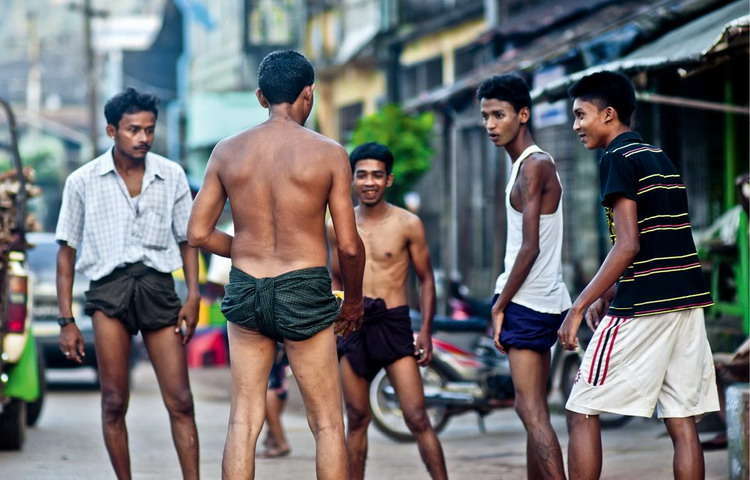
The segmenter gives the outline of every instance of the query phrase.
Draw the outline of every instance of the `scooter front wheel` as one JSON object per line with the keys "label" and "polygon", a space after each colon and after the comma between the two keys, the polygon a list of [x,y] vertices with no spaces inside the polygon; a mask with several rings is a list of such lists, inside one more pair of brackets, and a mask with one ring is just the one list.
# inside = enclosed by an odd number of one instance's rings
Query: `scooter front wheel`
{"label": "scooter front wheel", "polygon": [[[412,442],[416,440],[406,425],[403,413],[400,407],[397,395],[387,376],[384,368],[376,376],[370,385],[369,399],[372,418],[374,424],[379,431],[391,439],[400,442]],[[424,390],[426,394],[432,393],[436,390],[442,390],[447,380],[446,376],[433,364],[425,367],[420,367]],[[447,426],[450,416],[444,406],[432,406],[427,408],[427,414],[434,431],[438,434]]]}

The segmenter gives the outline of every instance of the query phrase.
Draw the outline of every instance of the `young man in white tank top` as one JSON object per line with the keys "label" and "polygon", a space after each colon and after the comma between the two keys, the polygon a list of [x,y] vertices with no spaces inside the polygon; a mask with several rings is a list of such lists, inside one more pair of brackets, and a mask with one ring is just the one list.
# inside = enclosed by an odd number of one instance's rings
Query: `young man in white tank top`
{"label": "young man in white tank top", "polygon": [[515,390],[515,408],[527,432],[527,478],[542,479],[564,479],[563,461],[558,440],[550,422],[547,400],[547,386],[550,364],[550,349],[554,343],[565,311],[570,307],[570,296],[562,280],[561,253],[563,229],[562,212],[562,189],[553,159],[535,145],[529,126],[531,101],[527,84],[517,75],[505,75],[490,77],[479,86],[477,93],[484,125],[490,139],[496,146],[505,148],[512,162],[512,171],[506,188],[507,234],[505,270],[497,282],[492,311],[495,346],[509,356],[512,377]]}

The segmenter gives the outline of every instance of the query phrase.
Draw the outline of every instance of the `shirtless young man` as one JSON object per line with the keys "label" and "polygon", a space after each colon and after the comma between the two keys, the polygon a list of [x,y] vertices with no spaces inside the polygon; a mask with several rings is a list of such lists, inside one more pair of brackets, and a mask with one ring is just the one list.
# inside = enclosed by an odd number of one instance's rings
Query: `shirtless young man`
{"label": "shirtless young man", "polygon": [[508,227],[504,273],[498,277],[492,311],[494,338],[497,348],[508,353],[515,392],[515,408],[527,432],[527,477],[535,479],[565,479],[560,445],[550,422],[547,400],[547,387],[550,365],[550,349],[557,339],[557,330],[562,322],[563,314],[571,305],[570,297],[562,278],[561,254],[563,229],[562,206],[562,189],[553,159],[536,145],[528,127],[531,102],[528,87],[521,77],[511,75],[490,77],[480,85],[477,93],[485,128],[492,142],[499,147],[504,147],[512,161],[512,171],[506,189],[506,204]]}
{"label": "shirtless young man", "polygon": [[[432,357],[431,326],[435,308],[435,284],[423,226],[418,217],[385,201],[385,190],[393,184],[392,166],[394,159],[387,147],[373,142],[356,147],[350,156],[354,180],[353,185],[360,204],[356,209],[357,228],[364,241],[367,261],[364,279],[365,313],[362,328],[344,337],[340,342],[341,368],[348,423],[347,444],[351,479],[363,479],[367,452],[367,429],[370,421],[369,394],[370,383],[381,368],[385,368],[398,396],[407,426],[416,437],[421,457],[433,479],[447,479],[442,448],[425,411],[424,396],[418,365],[427,365]],[[420,305],[423,319],[422,328],[414,345],[407,301],[407,276],[411,262],[421,282]],[[338,288],[345,273],[334,254],[332,264],[334,286]],[[333,247],[341,248],[342,236],[329,228],[329,240]]]}
{"label": "shirtless young man", "polygon": [[[220,142],[211,155],[201,190],[196,198],[187,233],[191,244],[232,259],[233,265],[222,306],[228,321],[233,387],[229,426],[222,467],[223,479],[253,479],[256,442],[264,422],[267,381],[275,357],[277,340],[284,342],[290,364],[302,392],[309,423],[316,441],[316,470],[318,479],[346,479],[347,463],[344,438],[340,379],[335,375],[337,359],[333,323],[338,319],[337,330],[346,333],[357,327],[362,315],[362,276],[364,264],[364,248],[356,230],[350,190],[351,173],[346,152],[341,146],[303,126],[312,108],[314,72],[310,63],[299,53],[286,50],[268,54],[259,65],[257,98],[270,112],[270,118],[262,124]],[[346,298],[339,312],[327,268],[325,213],[328,206],[339,239],[338,252]],[[234,237],[215,229],[215,225],[228,197],[235,228]]]}

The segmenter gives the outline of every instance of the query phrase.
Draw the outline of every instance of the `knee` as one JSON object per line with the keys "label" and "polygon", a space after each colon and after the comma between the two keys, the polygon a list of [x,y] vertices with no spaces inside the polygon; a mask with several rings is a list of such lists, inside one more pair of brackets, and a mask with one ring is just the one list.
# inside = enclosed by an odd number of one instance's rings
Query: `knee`
{"label": "knee", "polygon": [[192,418],[194,415],[194,405],[192,395],[190,390],[186,389],[178,393],[171,395],[165,399],[165,404],[171,418],[183,418],[187,417]]}
{"label": "knee", "polygon": [[430,422],[425,409],[416,409],[414,410],[404,410],[404,416],[405,422],[410,431],[415,434],[421,433],[430,429],[431,427]]}
{"label": "knee", "polygon": [[566,410],[566,421],[567,427],[569,432],[586,428],[590,422],[592,416],[582,414],[568,410]]}
{"label": "knee", "polygon": [[519,417],[527,429],[532,428],[536,428],[549,422],[549,418],[547,410],[546,399],[539,401],[531,402],[526,399],[516,397],[514,404],[515,409]]}
{"label": "knee", "polygon": [[371,415],[369,409],[364,409],[352,406],[347,404],[346,408],[347,420],[349,430],[362,430],[367,428],[371,420]]}
{"label": "knee", "polygon": [[102,417],[104,422],[107,423],[115,422],[124,419],[127,411],[127,393],[114,389],[103,388],[101,404],[102,408]]}

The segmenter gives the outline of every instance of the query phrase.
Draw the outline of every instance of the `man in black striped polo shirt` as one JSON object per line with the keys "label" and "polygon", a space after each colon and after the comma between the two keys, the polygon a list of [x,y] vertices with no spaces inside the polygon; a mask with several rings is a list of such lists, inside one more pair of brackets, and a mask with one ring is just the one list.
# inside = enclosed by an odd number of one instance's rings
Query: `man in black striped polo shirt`
{"label": "man in black striped polo shirt", "polygon": [[601,442],[598,415],[604,412],[649,417],[657,405],[659,417],[664,419],[675,448],[674,467],[676,478],[703,478],[703,456],[695,426],[695,417],[719,408],[711,351],[705,333],[703,308],[712,304],[709,291],[704,284],[689,221],[686,190],[678,171],[661,149],[646,143],[629,126],[635,103],[634,88],[625,76],[611,72],[598,72],[583,78],[570,89],[575,119],[573,128],[588,149],[606,149],[600,163],[601,199],[607,215],[613,247],[596,275],[574,303],[558,333],[564,348],[577,348],[577,332],[584,316],[595,333],[588,347],[567,405],[570,437],[568,457],[570,479],[597,479],[601,472]]}

